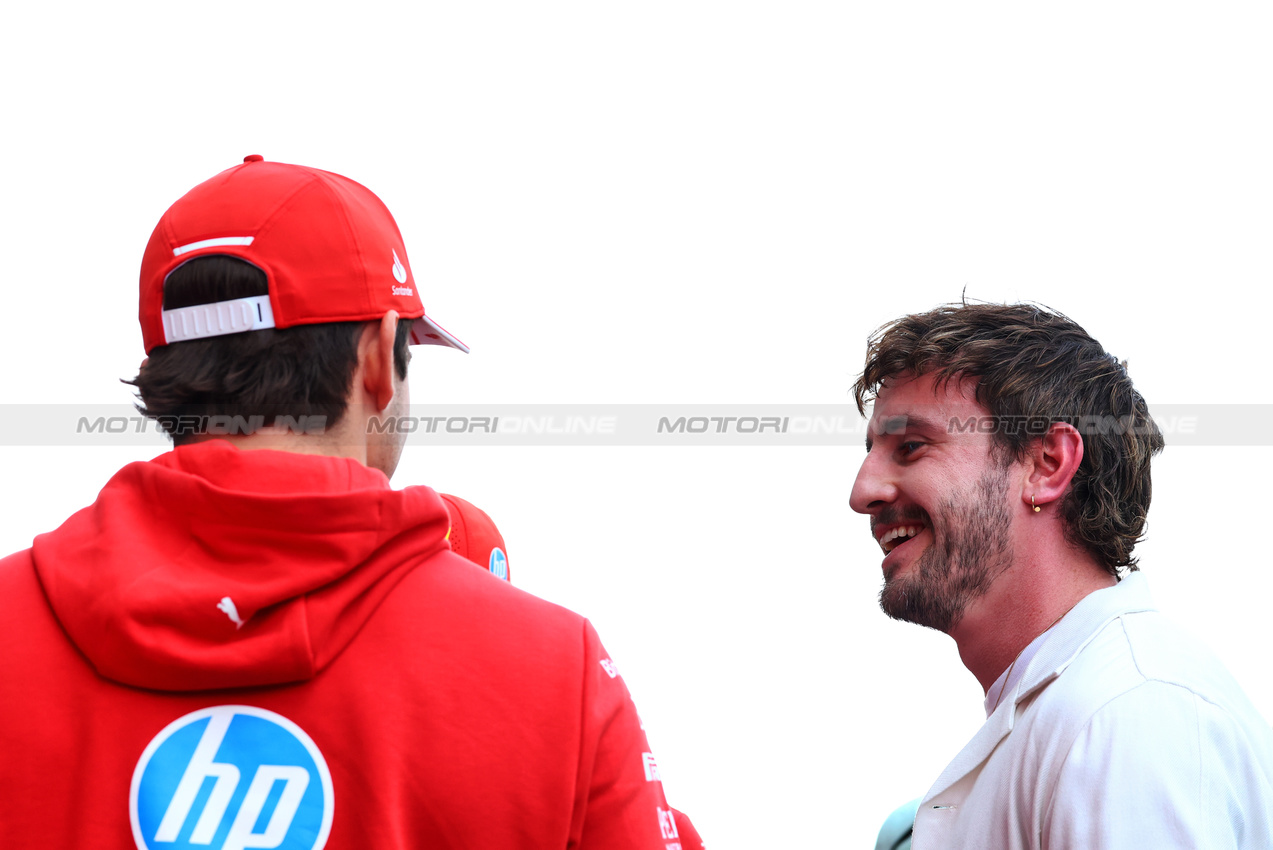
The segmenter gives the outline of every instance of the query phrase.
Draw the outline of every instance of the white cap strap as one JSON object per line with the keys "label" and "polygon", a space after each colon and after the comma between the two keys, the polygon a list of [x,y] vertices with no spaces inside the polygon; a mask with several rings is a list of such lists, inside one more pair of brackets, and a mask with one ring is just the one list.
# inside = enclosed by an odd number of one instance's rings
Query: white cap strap
{"label": "white cap strap", "polygon": [[177,342],[275,327],[275,323],[268,294],[214,303],[162,311],[162,320],[167,344]]}

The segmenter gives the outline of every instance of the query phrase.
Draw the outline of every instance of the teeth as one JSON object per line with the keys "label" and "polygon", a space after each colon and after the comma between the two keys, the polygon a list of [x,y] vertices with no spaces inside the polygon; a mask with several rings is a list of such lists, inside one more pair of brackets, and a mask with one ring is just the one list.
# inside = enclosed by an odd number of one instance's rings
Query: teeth
{"label": "teeth", "polygon": [[879,542],[881,546],[886,553],[896,547],[888,545],[900,538],[910,538],[916,536],[922,530],[922,526],[900,526],[889,530],[881,537]]}

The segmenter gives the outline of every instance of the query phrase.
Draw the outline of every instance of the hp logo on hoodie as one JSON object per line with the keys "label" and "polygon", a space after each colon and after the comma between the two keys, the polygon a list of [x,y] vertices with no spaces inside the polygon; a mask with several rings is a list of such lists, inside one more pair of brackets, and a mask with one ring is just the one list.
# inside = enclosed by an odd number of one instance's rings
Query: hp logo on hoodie
{"label": "hp logo on hoodie", "polygon": [[133,773],[130,796],[130,814],[134,838],[139,850],[244,850],[248,848],[279,848],[283,850],[321,850],[328,839],[334,811],[333,786],[326,762],[311,738],[296,724],[278,714],[257,707],[232,705],[207,708],[185,715],[164,728],[146,747]]}

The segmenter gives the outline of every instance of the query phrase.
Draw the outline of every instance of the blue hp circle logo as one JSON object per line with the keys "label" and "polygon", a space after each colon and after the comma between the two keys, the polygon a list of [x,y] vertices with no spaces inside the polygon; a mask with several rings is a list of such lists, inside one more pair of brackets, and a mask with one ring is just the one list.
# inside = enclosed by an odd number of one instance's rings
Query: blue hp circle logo
{"label": "blue hp circle logo", "polygon": [[296,724],[277,714],[257,707],[233,705],[208,708],[185,715],[164,728],[147,746],[136,766],[131,783],[130,814],[134,838],[139,850],[244,850],[248,848],[281,848],[285,850],[322,850],[329,835],[334,811],[333,785],[325,760],[309,736]]}
{"label": "blue hp circle logo", "polygon": [[499,547],[492,548],[489,560],[489,571],[499,578],[507,581],[509,577],[507,557]]}

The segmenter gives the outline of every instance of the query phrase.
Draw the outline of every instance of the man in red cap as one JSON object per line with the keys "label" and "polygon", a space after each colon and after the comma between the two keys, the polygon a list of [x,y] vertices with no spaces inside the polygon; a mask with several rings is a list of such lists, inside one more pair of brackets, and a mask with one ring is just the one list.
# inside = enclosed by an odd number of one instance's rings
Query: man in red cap
{"label": "man in red cap", "polygon": [[675,825],[660,784],[648,776],[649,748],[627,690],[588,621],[478,571],[447,547],[450,522],[444,502],[428,487],[389,488],[405,435],[393,419],[407,411],[409,342],[466,347],[426,316],[405,246],[389,211],[368,189],[337,174],[250,158],[191,190],[164,214],[152,236],[142,263],[140,315],[147,356],[135,381],[143,410],[171,435],[176,449],[149,462],[126,465],[106,486],[95,503],[0,564],[0,595],[7,606],[0,630],[0,847],[187,848],[461,848],[546,847],[678,849]]}

